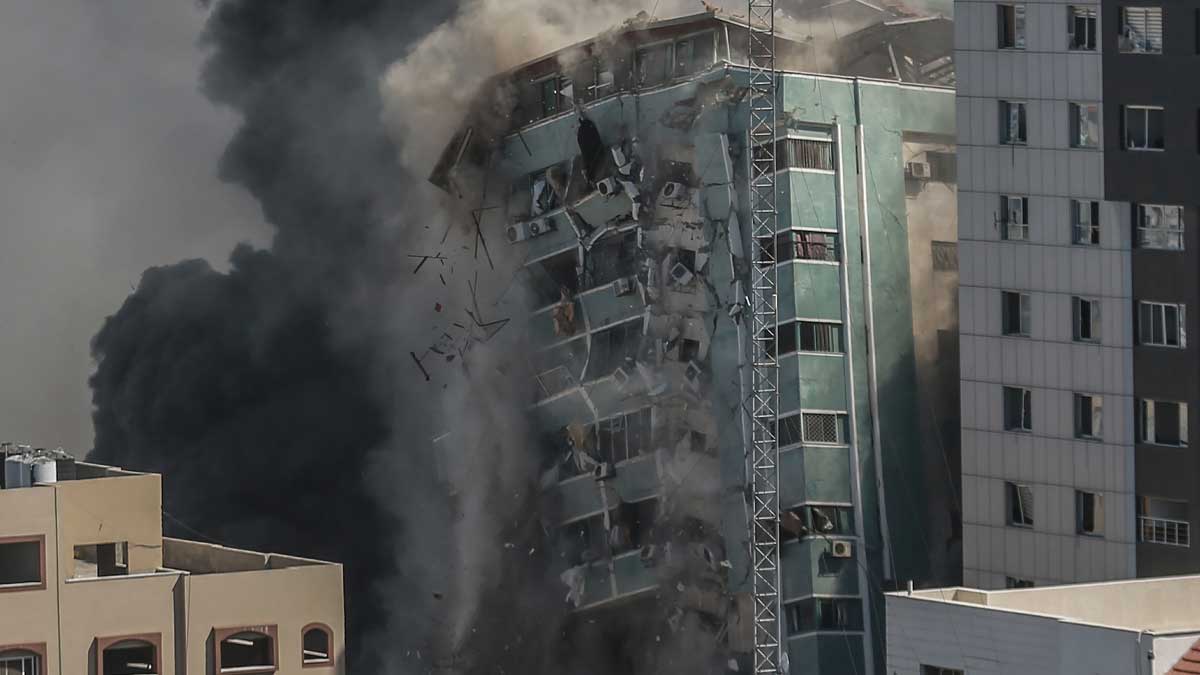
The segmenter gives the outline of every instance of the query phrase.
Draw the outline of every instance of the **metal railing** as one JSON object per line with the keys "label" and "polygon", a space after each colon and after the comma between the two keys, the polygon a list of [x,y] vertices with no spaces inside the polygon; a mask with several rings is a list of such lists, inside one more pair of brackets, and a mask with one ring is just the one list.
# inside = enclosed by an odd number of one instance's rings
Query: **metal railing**
{"label": "metal railing", "polygon": [[1186,547],[1190,547],[1190,524],[1186,521],[1146,516],[1139,516],[1139,539],[1143,542]]}

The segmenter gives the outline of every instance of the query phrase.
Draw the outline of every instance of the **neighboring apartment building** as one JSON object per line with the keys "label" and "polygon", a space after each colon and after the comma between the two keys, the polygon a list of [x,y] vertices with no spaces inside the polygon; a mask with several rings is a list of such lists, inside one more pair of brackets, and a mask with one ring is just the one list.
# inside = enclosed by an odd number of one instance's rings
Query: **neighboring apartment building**
{"label": "neighboring apartment building", "polygon": [[887,674],[896,675],[1185,675],[1200,672],[1200,575],[1007,590],[986,591],[959,587],[887,594]]}
{"label": "neighboring apartment building", "polygon": [[[461,201],[492,246],[516,246],[531,306],[526,353],[536,391],[529,411],[543,462],[544,518],[573,610],[593,622],[611,621],[612,651],[630,653],[626,672],[657,672],[655,642],[689,633],[687,655],[718,671],[750,652],[746,433],[749,253],[747,87],[745,26],[717,15],[703,14],[664,22],[636,22],[613,34],[539,59],[497,78],[480,93],[478,107],[446,149],[430,180]],[[957,375],[937,378],[938,363],[956,364],[953,91],[946,88],[797,72],[817,58],[800,42],[781,38],[779,86],[778,173],[779,411],[783,610],[791,672],[863,673],[882,663],[878,599],[886,578],[919,578],[957,567],[951,492],[942,442],[920,435],[930,411],[956,400]],[[448,472],[471,464],[454,453],[472,451],[450,442],[440,443]]]}
{"label": "neighboring apartment building", "polygon": [[1178,79],[1200,65],[1200,11],[1195,3],[1117,2],[1051,2],[1005,3],[962,0],[956,3],[956,60],[958,65],[959,203],[961,274],[962,420],[965,582],[983,588],[1195,572],[1200,560],[1190,547],[1190,528],[1200,513],[1200,464],[1187,449],[1191,405],[1199,395],[1195,349],[1187,340],[1198,300],[1195,177],[1199,162],[1200,92]]}
{"label": "neighboring apartment building", "polygon": [[3,488],[0,492],[0,671],[6,675],[164,675],[244,673],[345,673],[342,570],[340,565],[280,555],[257,553],[162,536],[161,477],[76,461],[61,453],[5,453]]}

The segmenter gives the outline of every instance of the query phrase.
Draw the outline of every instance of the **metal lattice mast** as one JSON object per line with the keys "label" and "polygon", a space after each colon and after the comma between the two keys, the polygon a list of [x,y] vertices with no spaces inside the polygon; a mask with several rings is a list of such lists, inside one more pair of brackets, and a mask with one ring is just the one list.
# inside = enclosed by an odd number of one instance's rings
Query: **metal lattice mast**
{"label": "metal lattice mast", "polygon": [[777,329],[778,296],[775,245],[777,204],[776,181],[776,77],[774,53],[774,0],[748,0],[749,45],[751,170],[749,195],[752,222],[751,309],[752,418],[751,479],[752,507],[751,560],[753,567],[754,625],[754,673],[775,675],[781,671],[780,584],[777,413],[778,394]]}

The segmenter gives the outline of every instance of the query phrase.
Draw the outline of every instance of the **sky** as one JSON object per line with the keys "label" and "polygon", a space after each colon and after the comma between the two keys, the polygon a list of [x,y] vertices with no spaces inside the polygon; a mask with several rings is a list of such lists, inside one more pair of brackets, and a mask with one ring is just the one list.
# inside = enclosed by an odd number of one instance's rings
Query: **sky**
{"label": "sky", "polygon": [[229,252],[239,240],[265,246],[271,234],[255,201],[243,189],[222,183],[216,176],[218,159],[238,121],[234,113],[214,107],[196,89],[204,51],[197,42],[206,12],[192,0],[3,0],[0,4],[0,440],[64,448],[81,457],[92,445],[91,402],[87,379],[93,369],[88,343],[106,316],[115,312],[147,267],[200,257],[223,269]]}

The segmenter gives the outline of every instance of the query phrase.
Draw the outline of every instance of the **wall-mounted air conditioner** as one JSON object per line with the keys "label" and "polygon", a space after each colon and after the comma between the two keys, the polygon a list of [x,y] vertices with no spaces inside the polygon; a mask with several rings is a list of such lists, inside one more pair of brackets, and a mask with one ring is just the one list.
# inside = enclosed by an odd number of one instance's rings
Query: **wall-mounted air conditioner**
{"label": "wall-mounted air conditioner", "polygon": [[507,235],[510,243],[515,243],[527,240],[547,233],[556,230],[555,222],[550,218],[540,218],[529,221],[510,225],[507,229]]}
{"label": "wall-mounted air conditioner", "polygon": [[851,542],[847,541],[833,541],[831,545],[831,555],[835,558],[851,558],[853,554],[853,548]]}
{"label": "wall-mounted air conditioner", "polygon": [[636,289],[635,277],[623,277],[617,279],[613,285],[614,294],[617,296],[623,296],[631,293]]}
{"label": "wall-mounted air conditioner", "polygon": [[923,180],[928,180],[931,176],[930,164],[925,162],[908,162],[906,165],[906,176],[912,179]]}
{"label": "wall-mounted air conditioner", "polygon": [[685,286],[692,282],[694,275],[688,267],[681,262],[677,262],[670,270],[670,275],[672,280],[676,285]]}
{"label": "wall-mounted air conditioner", "polygon": [[608,197],[617,194],[620,190],[620,185],[612,176],[601,180],[596,183],[597,191],[601,196]]}
{"label": "wall-mounted air conditioner", "polygon": [[600,481],[610,479],[615,476],[615,468],[610,462],[602,462],[597,465],[593,471],[593,476],[595,480]]}

